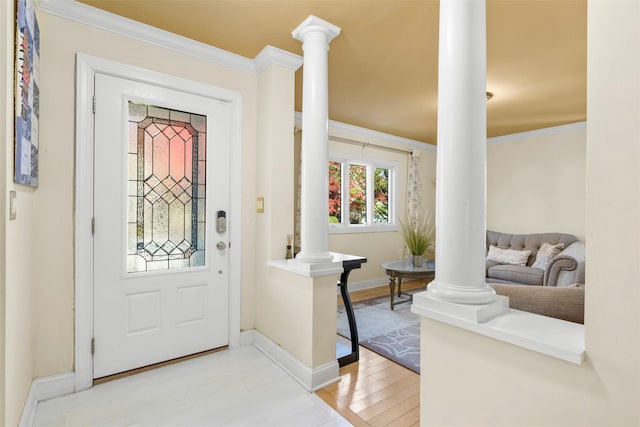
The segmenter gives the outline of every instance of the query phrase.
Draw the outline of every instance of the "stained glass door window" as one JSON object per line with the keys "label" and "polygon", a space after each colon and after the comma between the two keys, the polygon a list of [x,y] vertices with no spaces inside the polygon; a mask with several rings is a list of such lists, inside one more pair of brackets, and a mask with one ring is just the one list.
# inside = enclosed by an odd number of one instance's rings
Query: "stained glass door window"
{"label": "stained glass door window", "polygon": [[206,116],[154,106],[129,102],[128,117],[129,134],[128,165],[128,190],[127,271],[131,273],[203,266],[205,262],[206,196]]}

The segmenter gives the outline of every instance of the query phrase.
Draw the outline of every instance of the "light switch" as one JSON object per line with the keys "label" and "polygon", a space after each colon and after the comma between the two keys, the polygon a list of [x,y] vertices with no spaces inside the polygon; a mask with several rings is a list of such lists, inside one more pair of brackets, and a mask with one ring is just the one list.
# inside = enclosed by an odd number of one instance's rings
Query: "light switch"
{"label": "light switch", "polygon": [[9,220],[15,220],[17,216],[17,208],[16,204],[17,202],[16,200],[17,196],[15,191],[10,191],[10,199],[9,204],[10,216]]}
{"label": "light switch", "polygon": [[257,209],[257,213],[264,213],[264,197],[258,197],[257,199],[257,203],[256,207]]}

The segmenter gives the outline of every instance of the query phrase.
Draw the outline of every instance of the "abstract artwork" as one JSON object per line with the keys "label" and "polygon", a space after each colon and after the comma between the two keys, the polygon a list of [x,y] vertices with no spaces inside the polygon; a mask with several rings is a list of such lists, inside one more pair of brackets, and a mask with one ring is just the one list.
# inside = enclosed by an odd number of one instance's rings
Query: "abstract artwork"
{"label": "abstract artwork", "polygon": [[15,114],[15,156],[14,179],[15,183],[38,187],[38,135],[39,113],[39,61],[40,53],[39,49],[40,35],[33,0],[17,0],[16,63]]}

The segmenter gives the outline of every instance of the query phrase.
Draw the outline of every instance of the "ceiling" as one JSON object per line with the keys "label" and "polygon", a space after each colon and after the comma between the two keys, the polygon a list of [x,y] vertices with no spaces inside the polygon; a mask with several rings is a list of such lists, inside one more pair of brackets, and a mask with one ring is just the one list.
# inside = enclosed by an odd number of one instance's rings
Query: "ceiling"
{"label": "ceiling", "polygon": [[[253,59],[267,44],[302,56],[301,43],[290,34],[308,15],[314,15],[342,28],[342,33],[331,42],[329,54],[329,116],[332,120],[429,143],[436,144],[439,2],[430,0],[309,0],[196,0],[79,0],[89,5]],[[487,90],[495,95],[487,104],[488,137],[492,137],[582,121],[586,120],[586,50],[587,0],[487,0]],[[296,74],[296,110],[301,111],[302,67]]]}

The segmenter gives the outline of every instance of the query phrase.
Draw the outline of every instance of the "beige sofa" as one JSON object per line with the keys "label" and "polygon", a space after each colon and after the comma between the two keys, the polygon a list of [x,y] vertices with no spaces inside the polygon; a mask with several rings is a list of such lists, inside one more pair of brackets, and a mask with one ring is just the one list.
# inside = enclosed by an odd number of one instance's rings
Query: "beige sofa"
{"label": "beige sofa", "polygon": [[[577,323],[584,323],[585,246],[575,235],[557,233],[524,234],[518,235],[487,231],[487,253],[491,245],[504,249],[529,250],[531,253],[525,265],[507,265],[487,260],[486,272],[487,281],[496,291],[500,295],[508,296],[510,300],[510,308],[534,313]],[[562,243],[565,248],[553,258],[544,270],[533,267],[538,250],[544,241],[553,245]]]}
{"label": "beige sofa", "polygon": [[[585,259],[585,245],[575,235],[559,233],[510,234],[491,231],[487,231],[486,246],[488,253],[491,246],[503,249],[509,249],[519,251],[531,251],[525,265],[502,264],[492,261],[486,261],[486,277],[488,283],[498,283],[545,286],[566,287],[578,283],[584,283]],[[545,269],[534,268],[537,253],[541,246],[545,242],[552,245],[563,244],[563,250],[553,258]]]}

